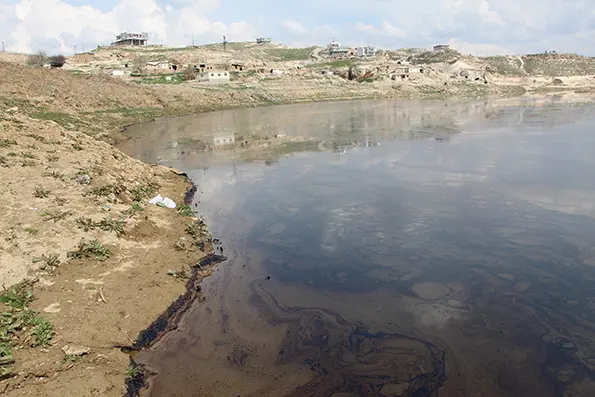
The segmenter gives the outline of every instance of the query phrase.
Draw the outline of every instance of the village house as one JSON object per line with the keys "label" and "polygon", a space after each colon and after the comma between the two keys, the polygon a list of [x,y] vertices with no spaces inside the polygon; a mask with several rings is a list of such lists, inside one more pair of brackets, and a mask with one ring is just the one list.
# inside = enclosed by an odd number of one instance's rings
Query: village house
{"label": "village house", "polygon": [[366,46],[362,47],[357,47],[356,50],[356,55],[359,57],[375,57],[377,53],[377,49],[375,47],[371,46]]}
{"label": "village house", "polygon": [[244,69],[244,63],[235,61],[237,62],[232,62],[231,65],[232,70],[237,71],[243,71]]}
{"label": "village house", "polygon": [[411,78],[409,77],[413,74],[421,74],[424,72],[424,68],[416,67],[408,65],[404,66],[397,67],[392,78],[394,80],[398,77],[402,79]]}
{"label": "village house", "polygon": [[216,71],[210,70],[212,71],[207,71],[198,73],[196,77],[196,81],[201,82],[207,82],[213,84],[225,84],[230,82],[230,76],[228,71],[220,70]]}
{"label": "village house", "polygon": [[165,71],[171,69],[171,65],[169,62],[165,61],[150,61],[145,63],[148,70],[149,71],[153,73],[158,72]]}
{"label": "village house", "polygon": [[442,44],[440,45],[435,45],[433,48],[434,51],[441,51],[450,49],[450,45]]}
{"label": "village house", "polygon": [[136,32],[124,32],[116,36],[116,40],[110,44],[113,46],[142,46],[147,45],[148,41],[148,33],[144,32],[140,33]]}

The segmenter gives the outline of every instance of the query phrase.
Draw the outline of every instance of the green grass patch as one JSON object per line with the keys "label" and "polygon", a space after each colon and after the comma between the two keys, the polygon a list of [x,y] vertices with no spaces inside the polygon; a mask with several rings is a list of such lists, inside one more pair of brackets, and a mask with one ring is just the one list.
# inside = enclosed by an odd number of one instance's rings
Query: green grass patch
{"label": "green grass patch", "polygon": [[14,362],[13,349],[18,348],[44,346],[49,346],[55,333],[54,328],[50,321],[40,316],[38,312],[29,309],[28,305],[32,302],[33,298],[32,285],[29,283],[22,283],[8,289],[4,289],[0,294],[0,380],[4,377],[11,376],[12,367],[11,366]]}
{"label": "green grass patch", "polygon": [[137,81],[138,83],[143,84],[180,84],[184,82],[184,78],[182,74],[173,74],[169,75],[165,75],[147,76]]}
{"label": "green grass patch", "polygon": [[37,112],[33,112],[30,116],[37,119],[44,120],[48,120],[53,121],[60,125],[66,129],[71,130],[75,130],[84,124],[81,120],[77,119],[66,113],[59,112],[45,111],[39,111]]}
{"label": "green grass patch", "polygon": [[335,60],[337,61],[333,61],[322,63],[307,65],[307,67],[312,68],[341,68],[355,66],[356,64],[354,61],[350,60]]}
{"label": "green grass patch", "polygon": [[130,195],[133,202],[142,202],[147,199],[152,198],[157,192],[160,186],[158,184],[150,182],[151,183],[141,184],[136,186],[129,190]]}
{"label": "green grass patch", "polygon": [[190,217],[194,216],[195,212],[194,211],[190,206],[186,205],[180,205],[178,209],[178,213],[183,216]]}
{"label": "green grass patch", "polygon": [[282,61],[291,61],[308,60],[311,52],[317,47],[308,47],[306,48],[270,48],[265,50],[266,56]]}
{"label": "green grass patch", "polygon": [[103,261],[109,258],[111,253],[108,248],[101,244],[98,240],[94,240],[88,241],[82,240],[78,245],[76,250],[67,253],[67,257],[72,259],[76,259],[89,258],[100,261]]}

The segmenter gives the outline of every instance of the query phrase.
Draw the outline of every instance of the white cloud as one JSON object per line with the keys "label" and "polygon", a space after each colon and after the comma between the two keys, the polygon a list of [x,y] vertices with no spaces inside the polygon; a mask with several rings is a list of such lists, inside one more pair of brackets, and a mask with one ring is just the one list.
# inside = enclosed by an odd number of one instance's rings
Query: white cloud
{"label": "white cloud", "polygon": [[592,39],[595,28],[595,2],[588,0],[424,0],[404,3],[397,0],[370,0],[363,2],[356,0],[301,0],[297,3],[288,3],[282,8],[270,6],[272,0],[254,0],[250,2],[235,0],[118,0],[115,6],[109,7],[101,0],[86,0],[91,6],[70,5],[73,0],[0,0],[0,37],[9,49],[20,51],[44,50],[69,52],[75,44],[79,47],[84,42],[87,49],[98,44],[108,44],[118,32],[128,30],[149,31],[152,42],[176,46],[190,44],[193,31],[197,43],[218,42],[223,34],[230,40],[248,40],[263,35],[288,44],[326,45],[333,37],[348,45],[359,45],[368,41],[385,48],[415,47],[427,47],[433,44],[453,42],[460,48],[473,53],[502,51],[511,53],[534,52],[554,48],[560,51],[593,54]]}
{"label": "white cloud", "polygon": [[304,35],[308,33],[308,29],[298,22],[291,20],[284,20],[283,22],[283,26],[291,33],[297,35]]}
{"label": "white cloud", "polygon": [[374,35],[379,35],[398,38],[403,38],[407,36],[407,33],[403,29],[393,25],[387,21],[383,21],[379,28],[372,25],[361,22],[356,22],[355,27],[357,31]]}
{"label": "white cloud", "polygon": [[112,10],[102,11],[91,6],[73,6],[62,0],[21,0],[13,6],[0,6],[1,15],[0,36],[5,38],[6,48],[13,51],[24,52],[36,51],[42,49],[50,51],[67,53],[72,52],[75,45],[87,44],[87,48],[101,44],[109,44],[117,33],[128,30],[149,31],[151,42],[173,45],[189,45],[192,32],[200,42],[218,41],[221,35],[226,35],[229,40],[249,40],[255,38],[255,27],[247,21],[238,21],[227,24],[220,21],[212,21],[205,16],[205,11],[214,9],[218,2],[175,0],[170,4],[163,5],[156,0],[121,0]]}

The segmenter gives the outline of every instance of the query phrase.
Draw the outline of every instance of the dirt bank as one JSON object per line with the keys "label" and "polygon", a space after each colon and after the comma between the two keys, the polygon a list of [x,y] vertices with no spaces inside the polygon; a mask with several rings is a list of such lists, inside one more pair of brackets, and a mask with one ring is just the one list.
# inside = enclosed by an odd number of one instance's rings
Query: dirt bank
{"label": "dirt bank", "polygon": [[[0,305],[2,316],[0,324],[0,392],[5,395],[62,396],[122,396],[130,358],[114,346],[128,345],[185,290],[185,276],[191,274],[188,266],[197,263],[209,249],[209,244],[202,244],[207,230],[194,228],[191,209],[183,206],[173,210],[147,204],[147,200],[158,193],[182,205],[191,183],[174,170],[137,161],[91,135],[100,135],[102,125],[116,125],[130,119],[106,110],[128,103],[138,106],[159,106],[159,98],[133,86],[100,79],[80,79],[40,69],[18,68],[0,63],[0,178],[2,182],[0,232],[0,282],[4,288]],[[93,111],[101,115],[94,124]]]}

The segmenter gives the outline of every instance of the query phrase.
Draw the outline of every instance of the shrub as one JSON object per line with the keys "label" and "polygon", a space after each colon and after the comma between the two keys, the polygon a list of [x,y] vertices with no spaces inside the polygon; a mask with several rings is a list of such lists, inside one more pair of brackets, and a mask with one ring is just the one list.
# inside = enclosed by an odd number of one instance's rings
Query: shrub
{"label": "shrub", "polygon": [[194,80],[195,80],[196,76],[196,72],[194,68],[190,67],[187,67],[183,72],[183,79],[187,81]]}
{"label": "shrub", "polygon": [[49,63],[52,64],[58,65],[62,65],[66,62],[66,58],[62,55],[61,54],[59,55],[50,56],[48,59]]}
{"label": "shrub", "polygon": [[27,60],[27,64],[30,66],[34,66],[39,67],[43,66],[47,63],[48,59],[48,58],[47,54],[43,51],[39,51],[38,53],[29,55],[28,59]]}

